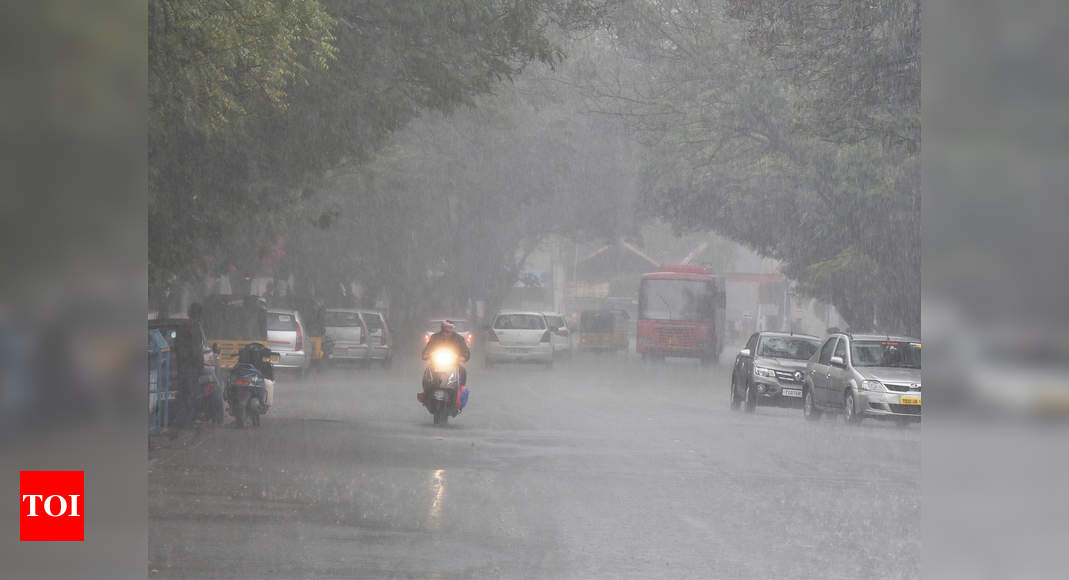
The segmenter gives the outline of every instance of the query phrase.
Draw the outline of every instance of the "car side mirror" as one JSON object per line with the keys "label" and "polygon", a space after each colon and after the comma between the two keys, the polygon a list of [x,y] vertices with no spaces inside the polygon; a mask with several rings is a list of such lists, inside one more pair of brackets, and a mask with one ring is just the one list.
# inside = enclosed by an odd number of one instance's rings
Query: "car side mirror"
{"label": "car side mirror", "polygon": [[747,357],[751,356],[751,350],[747,348],[743,348],[739,353],[740,356]]}
{"label": "car side mirror", "polygon": [[832,366],[836,366],[840,367],[845,366],[845,362],[843,358],[839,356],[832,356],[829,361]]}

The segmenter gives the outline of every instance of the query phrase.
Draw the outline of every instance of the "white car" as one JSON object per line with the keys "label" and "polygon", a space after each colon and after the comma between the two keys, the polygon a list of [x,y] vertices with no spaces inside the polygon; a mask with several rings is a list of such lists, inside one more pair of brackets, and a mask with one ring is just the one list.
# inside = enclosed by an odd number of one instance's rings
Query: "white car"
{"label": "white car", "polygon": [[543,364],[548,367],[552,366],[554,358],[554,348],[551,341],[552,333],[543,314],[535,312],[503,311],[496,316],[487,333],[485,349],[485,363],[488,368],[499,362],[530,362]]}
{"label": "white car", "polygon": [[553,346],[555,356],[563,356],[569,359],[573,353],[573,343],[570,330],[563,316],[558,313],[549,312],[543,314],[551,331],[551,342]]}

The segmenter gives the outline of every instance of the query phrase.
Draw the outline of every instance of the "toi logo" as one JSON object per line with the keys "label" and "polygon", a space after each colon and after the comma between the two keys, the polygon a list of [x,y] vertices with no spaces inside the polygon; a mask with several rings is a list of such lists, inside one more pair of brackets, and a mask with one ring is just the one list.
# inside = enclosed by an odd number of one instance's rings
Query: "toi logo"
{"label": "toi logo", "polygon": [[20,471],[20,541],[84,541],[84,471]]}

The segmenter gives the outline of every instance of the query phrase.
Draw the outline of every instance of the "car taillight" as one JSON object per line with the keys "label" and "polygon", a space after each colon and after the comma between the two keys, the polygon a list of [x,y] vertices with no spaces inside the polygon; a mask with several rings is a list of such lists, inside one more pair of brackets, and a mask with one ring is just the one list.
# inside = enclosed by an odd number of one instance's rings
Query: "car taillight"
{"label": "car taillight", "polygon": [[426,334],[425,332],[424,340],[425,344],[428,343],[432,334],[433,333],[428,332]]}
{"label": "car taillight", "polygon": [[546,343],[550,342],[551,338],[551,332],[548,330],[546,330],[543,335],[541,339],[541,342]]}
{"label": "car taillight", "polygon": [[472,344],[473,338],[472,334],[469,333],[466,337],[466,342],[470,345]]}
{"label": "car taillight", "polygon": [[296,331],[295,350],[298,351],[303,350],[303,329],[301,324],[297,323],[296,327]]}
{"label": "car taillight", "polygon": [[215,383],[211,382],[210,383],[206,383],[204,386],[204,391],[202,391],[206,394],[211,393],[215,388]]}
{"label": "car taillight", "polygon": [[488,335],[487,340],[491,342],[497,342],[499,341],[498,337],[495,332],[492,329],[488,331]]}

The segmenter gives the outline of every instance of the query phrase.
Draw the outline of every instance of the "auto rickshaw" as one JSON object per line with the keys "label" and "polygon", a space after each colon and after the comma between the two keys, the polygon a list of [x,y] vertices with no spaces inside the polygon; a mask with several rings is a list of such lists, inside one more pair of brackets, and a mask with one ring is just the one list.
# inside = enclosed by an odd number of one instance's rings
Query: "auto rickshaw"
{"label": "auto rickshaw", "polygon": [[581,311],[579,324],[580,334],[580,349],[590,351],[609,351],[626,350],[629,344],[628,329],[629,316],[626,311],[619,309],[602,309]]}
{"label": "auto rickshaw", "polygon": [[239,353],[245,345],[256,342],[268,347],[266,314],[267,310],[267,303],[262,297],[250,295],[218,295],[208,296],[203,303],[203,317],[202,324],[209,343],[219,344],[218,365],[219,369],[230,369],[236,364]]}

